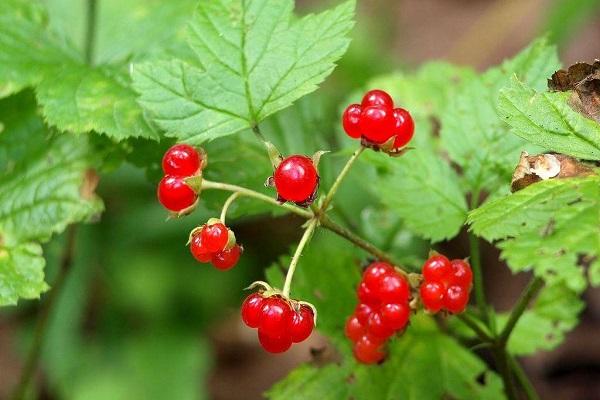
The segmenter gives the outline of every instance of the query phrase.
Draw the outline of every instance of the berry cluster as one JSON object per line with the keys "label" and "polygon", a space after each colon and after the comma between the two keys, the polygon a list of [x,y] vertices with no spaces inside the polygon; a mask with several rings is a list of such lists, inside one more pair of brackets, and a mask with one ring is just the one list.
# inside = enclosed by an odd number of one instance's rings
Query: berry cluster
{"label": "berry cluster", "polygon": [[352,138],[361,138],[364,145],[390,151],[398,149],[404,146],[412,139],[414,132],[414,122],[409,112],[402,108],[394,108],[394,101],[387,92],[380,90],[371,90],[364,95],[361,104],[351,104],[344,110],[342,121],[345,132]]}
{"label": "berry cluster", "polygon": [[215,268],[222,270],[226,270],[230,269],[236,265],[243,251],[243,247],[236,243],[235,234],[218,219],[212,218],[205,224],[192,230],[189,240],[190,249],[191,253],[197,261],[204,263],[211,262]]}
{"label": "berry cluster", "polygon": [[469,293],[472,283],[473,276],[470,266],[465,260],[457,259],[451,261],[445,256],[438,254],[434,254],[425,262],[422,268],[423,282],[420,288],[420,294],[421,300],[425,309],[433,313],[443,309],[451,313],[460,313],[465,309],[469,300]]}
{"label": "berry cluster", "polygon": [[385,341],[394,334],[404,329],[409,321],[410,311],[409,301],[410,295],[410,288],[407,280],[394,269],[390,264],[382,262],[374,262],[367,267],[363,274],[362,279],[357,289],[357,294],[360,302],[357,306],[353,315],[348,318],[345,327],[345,334],[354,344],[354,356],[360,362],[368,364],[378,363],[384,359],[386,354],[384,348]]}
{"label": "berry cluster", "polygon": [[194,147],[184,144],[176,144],[166,151],[163,157],[162,164],[163,171],[165,174],[158,186],[157,193],[159,202],[166,208],[175,213],[184,214],[194,206],[198,197],[197,193],[186,183],[186,179],[200,175],[206,164],[206,157],[204,152],[198,152]]}
{"label": "berry cluster", "polygon": [[272,177],[272,184],[276,189],[279,201],[283,202],[288,201],[293,202],[300,206],[306,207],[314,201],[318,189],[319,177],[315,164],[311,158],[303,155],[293,155],[277,161],[278,164]]}
{"label": "berry cluster", "polygon": [[246,298],[242,306],[241,312],[244,323],[251,328],[258,328],[258,338],[261,345],[265,350],[271,353],[280,353],[289,349],[293,343],[300,343],[309,337],[315,325],[314,311],[311,307],[303,303],[286,299],[277,294],[267,296],[262,293],[253,293]]}

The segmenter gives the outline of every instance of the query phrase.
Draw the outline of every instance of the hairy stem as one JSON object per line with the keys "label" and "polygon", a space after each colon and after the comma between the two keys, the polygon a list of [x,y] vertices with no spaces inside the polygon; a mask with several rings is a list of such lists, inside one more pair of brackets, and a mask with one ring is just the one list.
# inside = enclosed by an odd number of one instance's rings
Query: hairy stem
{"label": "hairy stem", "polygon": [[526,395],[528,400],[539,400],[539,397],[536,391],[519,362],[512,355],[508,355],[509,366],[512,371],[523,389]]}
{"label": "hairy stem", "polygon": [[12,396],[12,400],[23,400],[26,396],[29,385],[37,369],[43,346],[45,335],[47,331],[48,322],[49,318],[53,311],[57,300],[60,296],[65,281],[73,261],[75,248],[76,230],[76,226],[72,225],[68,228],[65,247],[61,256],[60,264],[58,274],[55,282],[47,297],[36,326],[33,338],[33,343],[28,355],[17,385]]}
{"label": "hairy stem", "polygon": [[348,160],[334,182],[326,196],[320,208],[322,212],[326,211],[334,196],[339,188],[341,183],[350,170],[352,166],[365,149],[366,147],[360,146],[352,155]]}
{"label": "hairy stem", "polygon": [[319,221],[315,217],[309,221],[307,226],[293,256],[288,269],[282,293],[284,297],[289,297],[293,276],[300,257],[304,248],[309,241]]}
{"label": "hairy stem", "polygon": [[221,222],[225,225],[226,215],[228,210],[231,205],[236,199],[242,195],[242,193],[240,192],[235,192],[231,195],[230,195],[224,204],[221,213],[220,218]]}
{"label": "hairy stem", "polygon": [[498,338],[499,343],[504,346],[507,342],[515,326],[522,315],[533,298],[543,286],[543,280],[538,277],[532,279],[522,293],[516,305],[513,309],[503,329]]}

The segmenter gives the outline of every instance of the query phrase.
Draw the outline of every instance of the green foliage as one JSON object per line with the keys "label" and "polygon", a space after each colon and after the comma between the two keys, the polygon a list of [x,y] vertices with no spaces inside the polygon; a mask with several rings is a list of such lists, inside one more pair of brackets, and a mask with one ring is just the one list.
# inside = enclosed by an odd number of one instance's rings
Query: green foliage
{"label": "green foliage", "polygon": [[334,68],[334,62],[343,55],[350,41],[346,36],[353,24],[354,1],[350,0],[335,8],[317,15],[310,15],[299,19],[292,16],[293,1],[289,0],[254,0],[250,1],[221,0],[212,2],[200,2],[190,25],[188,43],[197,55],[193,65],[181,60],[176,60],[136,65],[133,74],[136,89],[141,95],[140,101],[149,112],[152,118],[167,134],[180,140],[198,144],[210,139],[230,135],[254,126],[270,115],[290,105],[299,98],[313,91]]}

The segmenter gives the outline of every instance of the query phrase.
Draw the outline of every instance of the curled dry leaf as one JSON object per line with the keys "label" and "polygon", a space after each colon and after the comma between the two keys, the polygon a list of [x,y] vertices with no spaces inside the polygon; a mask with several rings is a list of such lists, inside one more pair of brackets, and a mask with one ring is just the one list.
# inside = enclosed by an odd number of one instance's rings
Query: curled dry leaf
{"label": "curled dry leaf", "polygon": [[562,70],[556,71],[548,81],[549,90],[560,91],[573,91],[570,102],[572,107],[587,117],[593,119],[600,124],[600,60],[596,60],[593,64],[581,63],[577,63],[571,66],[566,70]]}
{"label": "curled dry leaf", "polygon": [[594,174],[593,168],[589,165],[572,157],[561,154],[554,153],[530,155],[523,150],[518,164],[513,174],[511,185],[512,192],[515,192],[539,181],[556,178],[565,178],[585,176]]}

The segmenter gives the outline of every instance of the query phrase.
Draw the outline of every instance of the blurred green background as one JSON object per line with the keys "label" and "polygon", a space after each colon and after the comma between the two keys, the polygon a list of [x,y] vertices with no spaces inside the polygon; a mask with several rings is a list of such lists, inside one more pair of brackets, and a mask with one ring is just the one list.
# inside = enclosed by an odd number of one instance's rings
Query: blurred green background
{"label": "blurred green background", "polygon": [[[195,262],[185,246],[188,231],[212,215],[204,209],[185,219],[165,221],[167,215],[155,199],[156,174],[136,167],[134,160],[102,176],[98,192],[107,207],[98,223],[76,227],[76,259],[50,321],[37,382],[39,390],[31,398],[50,399],[255,399],[296,365],[311,358],[310,348],[321,348],[326,340],[316,334],[308,341],[279,356],[268,355],[259,348],[254,332],[243,327],[237,313],[248,282],[263,278],[263,272],[298,239],[300,221],[286,216],[229,219],[237,236],[247,249],[238,267],[225,274]],[[311,129],[333,148],[348,145],[334,134],[342,100],[374,76],[398,69],[407,69],[437,58],[482,69],[514,53],[539,34],[546,33],[559,45],[564,65],[581,60],[590,61],[600,54],[600,0],[364,0],[359,2],[358,19],[350,49],[326,84],[309,101],[321,101],[320,114],[313,117],[314,126],[297,126],[292,129]],[[545,398],[560,389],[562,398],[578,398],[583,381],[594,392],[600,371],[600,356],[584,354],[585,343],[594,344],[593,328],[599,323],[600,294],[589,292],[589,306],[582,323],[563,346],[553,352],[534,357],[526,366]],[[19,306],[0,309],[0,398],[6,398],[18,379],[40,307],[39,301],[21,301]],[[66,237],[62,234],[46,246],[47,282],[54,283]],[[490,296],[499,308],[508,307],[519,287],[491,290]],[[76,32],[84,22],[76,19],[79,1],[50,0],[73,8],[69,23]],[[298,1],[299,12],[320,10],[334,1]],[[510,277],[507,271],[497,272],[490,261],[486,278],[499,283]],[[399,246],[408,246],[407,257],[426,250],[420,241],[406,240]],[[289,131],[276,144],[300,152]],[[461,239],[440,245],[449,253],[461,251]],[[99,55],[105,59],[120,57],[107,50]],[[360,218],[378,217],[368,208]],[[492,260],[498,255],[488,247],[486,257]],[[235,148],[224,149],[214,145],[215,152],[229,150],[235,154]],[[225,159],[235,170],[235,157]],[[156,149],[156,161],[160,160],[162,149]],[[368,203],[368,195],[355,201]],[[344,186],[352,186],[352,177]]]}

